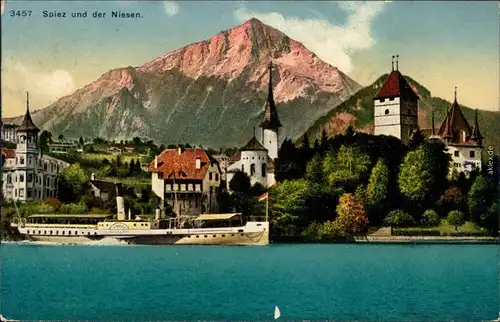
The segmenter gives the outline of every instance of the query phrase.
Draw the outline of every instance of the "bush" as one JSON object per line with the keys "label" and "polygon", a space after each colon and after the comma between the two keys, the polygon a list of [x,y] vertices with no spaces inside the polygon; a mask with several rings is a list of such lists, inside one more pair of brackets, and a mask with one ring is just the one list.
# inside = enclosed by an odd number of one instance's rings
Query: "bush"
{"label": "bush", "polygon": [[342,233],[339,227],[333,222],[329,221],[323,223],[313,222],[300,234],[305,240],[316,241],[326,241],[336,239],[342,236]]}
{"label": "bush", "polygon": [[82,214],[86,213],[88,209],[86,205],[85,204],[80,202],[81,203],[77,203],[63,204],[60,209],[60,213],[65,214]]}
{"label": "bush", "polygon": [[45,203],[50,206],[51,206],[54,212],[58,212],[59,211],[61,207],[61,203],[58,199],[54,198],[50,198],[46,200],[45,199]]}
{"label": "bush", "polygon": [[400,227],[406,227],[413,226],[416,224],[414,218],[409,214],[399,209],[398,209],[391,211],[384,220],[385,225]]}
{"label": "bush", "polygon": [[432,209],[427,209],[423,214],[421,220],[421,224],[424,226],[432,227],[439,226],[441,221],[441,219],[437,213],[437,212]]}

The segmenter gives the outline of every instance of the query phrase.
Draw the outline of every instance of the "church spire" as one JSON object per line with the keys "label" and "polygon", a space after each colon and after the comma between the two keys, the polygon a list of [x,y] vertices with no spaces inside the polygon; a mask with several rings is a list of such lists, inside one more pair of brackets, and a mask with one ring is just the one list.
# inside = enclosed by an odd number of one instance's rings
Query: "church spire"
{"label": "church spire", "polygon": [[259,125],[264,129],[277,129],[283,125],[280,123],[275,104],[273,92],[272,81],[272,70],[273,66],[271,61],[268,68],[269,70],[269,80],[268,95],[266,103],[263,122]]}

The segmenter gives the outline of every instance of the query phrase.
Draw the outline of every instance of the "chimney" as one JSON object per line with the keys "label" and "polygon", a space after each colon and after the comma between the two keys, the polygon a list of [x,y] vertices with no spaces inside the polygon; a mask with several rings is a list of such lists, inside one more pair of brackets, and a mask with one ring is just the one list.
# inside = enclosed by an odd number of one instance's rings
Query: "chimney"
{"label": "chimney", "polygon": [[158,163],[157,156],[155,156],[155,161],[154,159],[155,163],[154,162],[155,170],[158,166]]}
{"label": "chimney", "polygon": [[196,169],[200,169],[201,167],[201,160],[198,156],[196,159]]}
{"label": "chimney", "polygon": [[95,173],[91,173],[91,179],[92,181],[96,180],[95,177]]}
{"label": "chimney", "polygon": [[181,155],[182,153],[182,149],[179,145],[178,150],[178,155]]}
{"label": "chimney", "polygon": [[116,199],[117,205],[117,219],[120,220],[125,220],[125,213],[124,200],[122,196],[122,188],[121,184],[116,184],[117,195]]}

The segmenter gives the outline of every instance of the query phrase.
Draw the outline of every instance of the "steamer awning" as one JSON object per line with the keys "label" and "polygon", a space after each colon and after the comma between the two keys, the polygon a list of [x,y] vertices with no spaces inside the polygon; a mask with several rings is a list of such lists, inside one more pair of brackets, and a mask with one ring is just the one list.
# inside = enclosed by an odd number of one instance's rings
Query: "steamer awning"
{"label": "steamer awning", "polygon": [[196,220],[226,220],[231,219],[242,214],[238,213],[230,213],[228,214],[203,214],[197,217]]}

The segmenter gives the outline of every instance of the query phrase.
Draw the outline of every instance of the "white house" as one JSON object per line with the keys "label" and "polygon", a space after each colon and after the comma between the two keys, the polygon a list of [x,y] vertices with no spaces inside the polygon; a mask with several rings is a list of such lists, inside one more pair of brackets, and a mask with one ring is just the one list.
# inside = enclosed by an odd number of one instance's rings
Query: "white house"
{"label": "white house", "polygon": [[49,156],[43,156],[40,151],[38,143],[38,134],[40,130],[35,126],[31,118],[29,107],[29,97],[27,97],[27,111],[21,124],[16,130],[16,137],[17,145],[15,150],[2,149],[2,159],[3,167],[2,188],[3,198],[22,201],[29,201],[40,200],[57,196],[57,182],[58,176],[69,164],[65,162]]}

